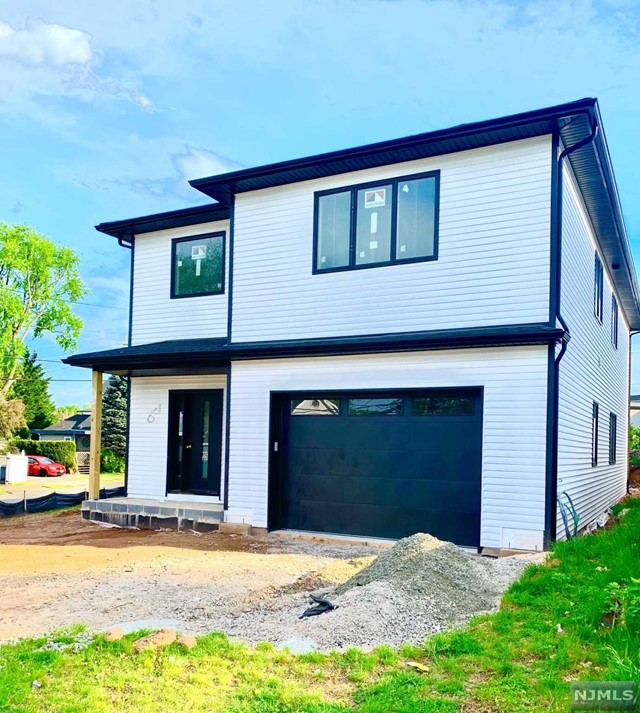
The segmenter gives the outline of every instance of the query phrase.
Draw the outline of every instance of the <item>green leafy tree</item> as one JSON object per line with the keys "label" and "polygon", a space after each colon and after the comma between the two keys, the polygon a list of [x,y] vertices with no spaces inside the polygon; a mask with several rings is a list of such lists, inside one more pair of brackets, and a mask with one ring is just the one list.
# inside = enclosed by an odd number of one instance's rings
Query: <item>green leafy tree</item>
{"label": "green leafy tree", "polygon": [[0,438],[10,438],[18,431],[25,426],[24,414],[25,408],[23,403],[17,399],[7,399],[4,395],[0,393]]}
{"label": "green leafy tree", "polygon": [[49,392],[49,386],[50,378],[46,377],[43,366],[37,362],[37,353],[28,351],[21,366],[20,377],[14,382],[10,394],[11,398],[21,400],[25,407],[24,417],[26,421],[26,428],[22,429],[19,435],[25,438],[29,436],[29,429],[43,429],[55,422],[55,408]]}
{"label": "green leafy tree", "polygon": [[629,449],[633,451],[640,450],[640,427],[635,426],[631,424],[630,426]]}
{"label": "green leafy tree", "polygon": [[75,349],[83,322],[73,311],[71,306],[89,292],[80,277],[78,255],[70,248],[58,246],[54,242],[25,225],[0,224],[0,393],[7,397],[20,370],[21,363],[26,351],[25,341],[30,337],[38,338],[46,334],[54,335],[55,341],[65,350]]}
{"label": "green leafy tree", "polygon": [[127,405],[128,379],[124,376],[114,375],[109,378],[103,395],[102,410],[102,445],[103,449],[117,456],[124,457],[126,449]]}

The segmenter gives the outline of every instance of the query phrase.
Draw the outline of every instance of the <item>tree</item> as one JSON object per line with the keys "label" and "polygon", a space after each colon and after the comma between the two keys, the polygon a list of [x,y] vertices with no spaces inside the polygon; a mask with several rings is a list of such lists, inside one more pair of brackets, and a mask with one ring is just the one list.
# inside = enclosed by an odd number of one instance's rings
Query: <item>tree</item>
{"label": "tree", "polygon": [[23,403],[19,400],[15,399],[7,399],[4,395],[0,393],[0,438],[10,439],[17,431],[25,426],[24,413],[25,408]]}
{"label": "tree", "polygon": [[18,380],[14,382],[9,397],[21,400],[25,408],[24,417],[26,421],[26,427],[19,435],[28,438],[30,429],[44,429],[55,421],[55,408],[49,392],[49,385],[50,379],[45,376],[44,368],[37,361],[37,353],[27,351],[25,358],[21,365],[20,376]]}
{"label": "tree", "polygon": [[125,376],[113,375],[109,379],[103,395],[102,410],[102,448],[124,458],[126,448],[127,404],[128,380]]}
{"label": "tree", "polygon": [[89,292],[80,277],[78,255],[70,248],[58,246],[52,241],[25,225],[10,225],[0,222],[0,379],[0,393],[6,397],[20,371],[21,361],[26,352],[25,341],[30,336],[37,338],[47,333],[55,336],[55,341],[65,350],[75,349],[83,322],[73,311],[71,306]]}

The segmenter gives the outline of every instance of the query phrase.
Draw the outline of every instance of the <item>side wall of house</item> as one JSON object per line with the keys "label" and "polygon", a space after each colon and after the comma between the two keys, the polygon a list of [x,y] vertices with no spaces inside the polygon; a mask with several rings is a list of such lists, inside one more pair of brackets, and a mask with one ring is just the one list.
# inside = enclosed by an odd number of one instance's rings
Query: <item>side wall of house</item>
{"label": "side wall of house", "polygon": [[[328,177],[274,188],[237,194],[235,207],[232,340],[237,342],[405,332],[547,321],[549,297],[551,142],[547,136]],[[313,230],[314,192],[366,182],[383,180],[433,170],[441,170],[438,260],[313,275]]]}
{"label": "side wall of house", "polygon": [[544,519],[547,366],[547,347],[494,348],[394,354],[236,362],[232,365],[229,502],[228,520],[236,522],[247,522],[260,527],[267,527],[269,455],[270,451],[269,432],[270,393],[274,391],[339,390],[483,386],[484,390],[483,430],[481,546],[489,547],[542,548]]}
{"label": "side wall of house", "polygon": [[[611,335],[612,313],[612,283],[608,275],[606,261],[602,260],[605,271],[602,323],[594,315],[594,266],[596,247],[594,232],[571,172],[565,169],[564,180],[561,312],[570,330],[571,339],[560,367],[558,493],[560,499],[566,503],[565,493],[571,497],[580,518],[579,528],[590,525],[605,509],[621,499],[625,495],[627,478],[629,330],[621,310],[619,314],[618,347],[613,347]],[[592,467],[592,411],[594,402],[599,403],[598,464]],[[617,462],[609,465],[609,417],[612,412],[617,416]],[[566,535],[564,523],[558,511],[557,534],[562,540]]]}
{"label": "side wall of house", "polygon": [[[175,339],[225,337],[227,333],[228,305],[228,279],[229,221],[218,221],[178,228],[135,235],[134,276],[132,310],[132,345]],[[171,299],[171,261],[172,239],[225,231],[225,290],[223,294],[175,299]]]}
{"label": "side wall of house", "polygon": [[[168,419],[169,391],[191,389],[219,389],[226,390],[226,375],[209,375],[203,376],[153,377],[135,377],[131,379],[131,393],[128,474],[128,498],[164,498],[166,494],[167,473]],[[222,465],[225,460],[224,446],[226,440],[222,437]],[[226,422],[226,408],[223,406],[223,434]],[[199,500],[194,496],[190,496],[190,500]],[[218,497],[208,499],[218,501]],[[168,494],[168,499],[172,499],[172,495]],[[227,401],[223,397],[223,405]]]}

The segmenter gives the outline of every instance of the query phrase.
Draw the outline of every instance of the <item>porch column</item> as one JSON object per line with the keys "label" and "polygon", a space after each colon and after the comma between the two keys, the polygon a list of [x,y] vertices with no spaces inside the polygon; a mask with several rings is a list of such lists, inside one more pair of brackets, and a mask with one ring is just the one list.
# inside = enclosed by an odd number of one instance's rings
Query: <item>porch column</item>
{"label": "porch column", "polygon": [[89,499],[98,499],[100,488],[100,463],[101,441],[102,403],[102,373],[94,370],[92,373],[92,408],[90,449]]}

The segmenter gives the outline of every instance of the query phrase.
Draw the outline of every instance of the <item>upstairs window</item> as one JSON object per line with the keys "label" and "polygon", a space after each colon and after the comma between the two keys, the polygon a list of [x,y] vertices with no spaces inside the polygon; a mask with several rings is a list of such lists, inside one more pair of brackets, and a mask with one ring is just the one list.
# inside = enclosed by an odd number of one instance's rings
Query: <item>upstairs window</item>
{"label": "upstairs window", "polygon": [[314,220],[314,273],[437,259],[439,171],[369,184],[364,184],[316,193]]}
{"label": "upstairs window", "polygon": [[176,239],[172,240],[172,264],[171,297],[176,298],[209,295],[222,293],[224,289],[224,233],[213,233],[200,236]]}
{"label": "upstairs window", "polygon": [[603,268],[602,263],[598,255],[596,253],[595,258],[594,296],[594,313],[597,319],[602,323],[603,315]]}
{"label": "upstairs window", "polygon": [[599,415],[599,404],[593,401],[592,414],[592,466],[595,467],[598,463],[598,437]]}
{"label": "upstairs window", "polygon": [[609,428],[609,464],[612,465],[616,463],[617,459],[617,417],[614,413],[610,413]]}
{"label": "upstairs window", "polygon": [[611,341],[613,346],[617,349],[618,345],[618,334],[619,312],[617,300],[615,296],[616,295],[612,295],[611,314]]}

